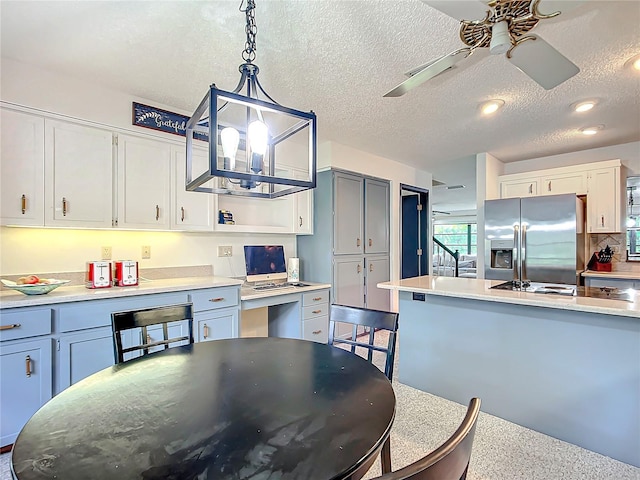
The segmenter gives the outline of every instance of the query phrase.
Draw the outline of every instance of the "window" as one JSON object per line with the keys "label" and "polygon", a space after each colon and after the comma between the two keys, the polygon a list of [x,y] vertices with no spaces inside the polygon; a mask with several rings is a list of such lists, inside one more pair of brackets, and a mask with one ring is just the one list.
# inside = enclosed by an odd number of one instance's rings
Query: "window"
{"label": "window", "polygon": [[458,250],[461,255],[468,254],[477,254],[477,224],[434,224],[434,237],[436,238],[446,246],[453,251]]}

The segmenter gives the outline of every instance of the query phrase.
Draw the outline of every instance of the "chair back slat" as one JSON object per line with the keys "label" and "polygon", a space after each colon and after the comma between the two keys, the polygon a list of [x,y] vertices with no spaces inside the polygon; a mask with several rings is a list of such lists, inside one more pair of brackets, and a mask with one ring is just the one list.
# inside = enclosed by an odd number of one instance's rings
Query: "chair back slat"
{"label": "chair back slat", "polygon": [[477,398],[472,398],[470,402],[465,416],[461,424],[451,437],[435,450],[419,460],[399,470],[377,477],[372,480],[465,480],[468,470],[476,427],[479,414],[481,401]]}
{"label": "chair back slat", "polygon": [[[124,354],[136,351],[142,351],[143,356],[149,354],[149,349],[161,346],[167,349],[170,344],[188,340],[188,343],[194,343],[193,330],[193,308],[191,303],[173,305],[112,313],[112,328],[114,340],[114,354],[116,363],[124,363]],[[143,340],[141,344],[130,347],[123,348],[122,333],[128,330],[140,328]],[[169,339],[168,323],[182,321],[187,320],[188,335]],[[155,325],[161,325],[163,338],[161,341],[150,341],[148,337],[148,328]]]}
{"label": "chair back slat", "polygon": [[[356,348],[361,347],[367,349],[367,359],[371,364],[373,360],[373,351],[385,352],[385,374],[391,382],[393,375],[393,365],[395,356],[396,334],[398,327],[398,313],[348,306],[333,304],[330,308],[329,345],[348,344],[352,353],[356,353]],[[351,339],[343,339],[335,336],[336,323],[353,324]],[[374,346],[375,330],[385,330],[389,332],[389,339],[386,347]],[[366,339],[360,340],[357,335],[358,326],[370,327]]]}

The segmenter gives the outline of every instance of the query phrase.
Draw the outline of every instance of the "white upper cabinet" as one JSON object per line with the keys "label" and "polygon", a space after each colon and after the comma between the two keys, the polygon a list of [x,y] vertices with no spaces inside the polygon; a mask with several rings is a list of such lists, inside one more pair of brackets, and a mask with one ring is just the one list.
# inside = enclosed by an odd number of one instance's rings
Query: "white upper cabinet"
{"label": "white upper cabinet", "polygon": [[[172,214],[171,219],[171,229],[190,231],[213,231],[217,216],[215,210],[214,194],[186,191],[186,146],[172,146],[172,183],[173,187],[171,197]],[[208,152],[204,150],[194,150],[192,159],[194,176],[208,170]],[[215,180],[211,180],[202,186],[206,188]]]}
{"label": "white upper cabinet", "polygon": [[118,208],[117,227],[124,228],[169,230],[171,221],[170,207],[171,175],[171,144],[156,140],[123,134],[119,134],[117,141],[117,192]]}
{"label": "white upper cabinet", "polygon": [[84,125],[45,119],[45,225],[84,228],[103,228],[112,226],[112,208],[113,202],[112,185],[113,153],[113,136],[111,131]]}
{"label": "white upper cabinet", "polygon": [[555,174],[548,174],[541,177],[540,187],[540,195],[552,195],[574,193],[577,195],[585,195],[587,192],[587,174],[586,170],[581,172],[570,172]]}
{"label": "white upper cabinet", "polygon": [[0,154],[0,224],[7,225],[44,226],[44,118],[8,109],[3,108],[0,112],[1,116],[0,125],[1,129]]}
{"label": "white upper cabinet", "polygon": [[587,212],[587,233],[604,233],[621,232],[623,224],[621,217],[624,210],[619,200],[615,201],[621,197],[620,188],[621,178],[620,167],[612,167],[593,170],[589,172],[588,183]]}
{"label": "white upper cabinet", "polygon": [[506,180],[500,182],[500,186],[501,198],[508,198],[521,197],[534,196],[538,195],[538,188],[539,180],[536,178],[524,178],[526,179]]}
{"label": "white upper cabinet", "polygon": [[[313,189],[309,189],[293,194],[294,202],[294,233],[300,235],[309,235],[313,234]],[[308,176],[306,171],[293,170],[294,179],[308,180]]]}

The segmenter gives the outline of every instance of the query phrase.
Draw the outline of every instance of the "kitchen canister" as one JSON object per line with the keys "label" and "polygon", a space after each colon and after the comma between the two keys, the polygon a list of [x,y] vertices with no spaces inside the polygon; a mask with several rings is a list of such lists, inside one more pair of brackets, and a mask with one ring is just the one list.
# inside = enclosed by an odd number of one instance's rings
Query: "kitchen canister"
{"label": "kitchen canister", "polygon": [[300,280],[299,275],[299,258],[293,257],[288,259],[287,276],[287,282],[297,282]]}

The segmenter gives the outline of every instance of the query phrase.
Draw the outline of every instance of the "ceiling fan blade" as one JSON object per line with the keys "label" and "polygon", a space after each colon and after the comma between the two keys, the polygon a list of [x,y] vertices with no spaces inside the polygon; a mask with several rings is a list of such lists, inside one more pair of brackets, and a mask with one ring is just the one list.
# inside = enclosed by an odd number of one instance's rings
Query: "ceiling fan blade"
{"label": "ceiling fan blade", "polygon": [[490,8],[485,4],[487,3],[480,0],[421,0],[426,4],[458,20],[476,20],[483,19]]}
{"label": "ceiling fan blade", "polygon": [[558,11],[563,14],[575,8],[580,6],[586,2],[586,0],[541,0],[537,8],[538,12],[544,15],[550,15]]}
{"label": "ceiling fan blade", "polygon": [[452,67],[461,60],[469,56],[474,50],[465,48],[456,51],[408,72],[409,78],[384,95],[384,97],[398,97],[405,94],[410,90],[420,85],[430,79],[442,73],[446,70]]}
{"label": "ceiling fan blade", "polygon": [[509,59],[510,62],[543,87],[544,89],[549,90],[557,86],[578,73],[580,69],[548,43],[538,36],[532,35],[536,39],[526,41],[514,48]]}

